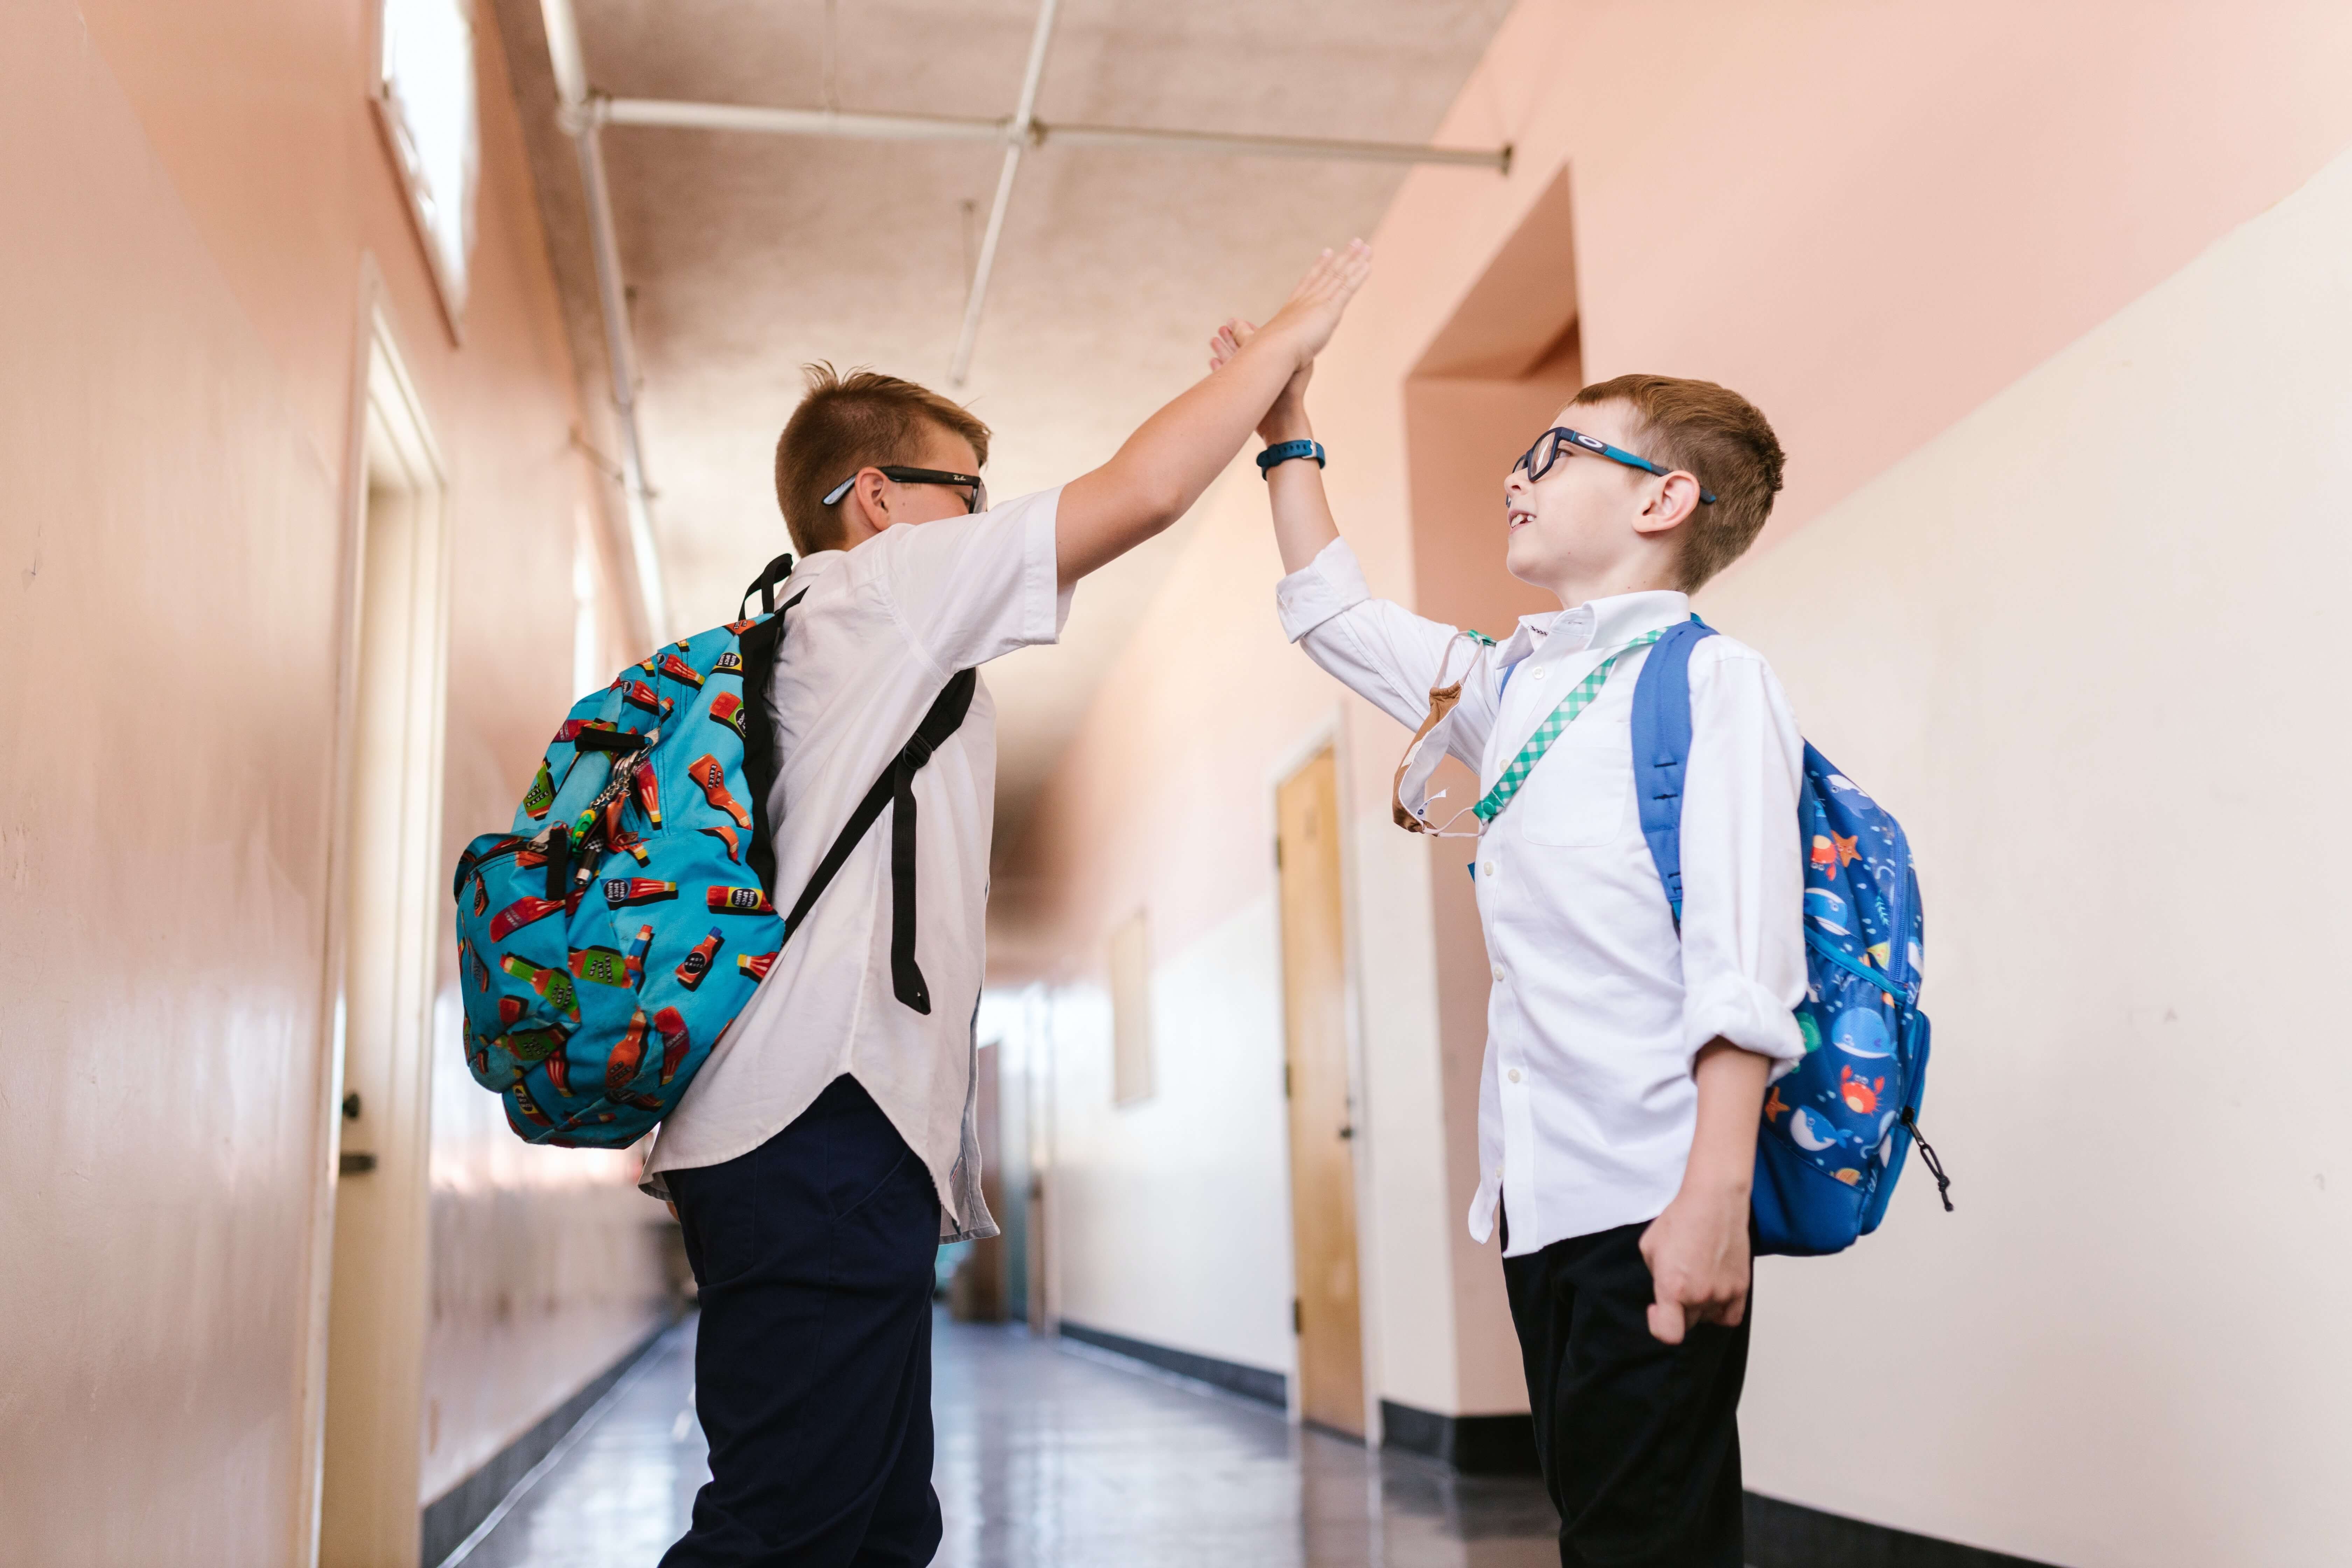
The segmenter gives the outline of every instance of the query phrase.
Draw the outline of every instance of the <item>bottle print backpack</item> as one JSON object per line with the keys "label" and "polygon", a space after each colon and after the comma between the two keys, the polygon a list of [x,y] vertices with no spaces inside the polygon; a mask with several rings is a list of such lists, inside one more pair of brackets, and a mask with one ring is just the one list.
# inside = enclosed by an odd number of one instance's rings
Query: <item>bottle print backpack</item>
{"label": "bottle print backpack", "polygon": [[909,742],[859,803],[790,912],[780,915],[766,892],[776,873],[768,804],[779,761],[763,700],[795,596],[778,609],[773,593],[793,564],[788,553],[772,562],[743,596],[761,595],[763,612],[670,644],[573,706],[551,742],[508,834],[477,837],[459,858],[454,883],[466,1057],[476,1081],[502,1096],[511,1129],[530,1142],[618,1149],[635,1142],[669,1110],[884,805],[893,804],[894,976],[898,999],[927,1013],[929,1002],[913,956],[913,774],[962,721],[974,690],[971,671],[952,676]]}
{"label": "bottle print backpack", "polygon": [[[1929,1052],[1929,1021],[1917,1006],[1923,938],[1921,899],[1906,840],[1900,825],[1808,743],[1803,755],[1798,810],[1806,859],[1803,914],[1808,990],[1795,1015],[1807,1051],[1799,1064],[1767,1090],[1752,1191],[1759,1254],[1817,1255],[1841,1251],[1880,1224],[1911,1144],[1916,1141],[1949,1212],[1948,1180],[1916,1125]],[[1695,616],[1656,641],[1638,676],[1630,726],[1641,825],[1677,923],[1682,905],[1679,835],[1682,778],[1692,739],[1688,666],[1693,647],[1715,632]]]}

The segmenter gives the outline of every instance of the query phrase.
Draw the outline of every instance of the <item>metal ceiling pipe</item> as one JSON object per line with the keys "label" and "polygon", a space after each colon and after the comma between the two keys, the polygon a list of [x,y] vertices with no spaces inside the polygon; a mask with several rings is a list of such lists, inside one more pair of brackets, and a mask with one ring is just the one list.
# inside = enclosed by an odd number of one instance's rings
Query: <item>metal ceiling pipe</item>
{"label": "metal ceiling pipe", "polygon": [[1000,142],[1006,137],[1009,121],[1000,119],[962,118],[749,106],[706,102],[597,97],[590,103],[590,112],[604,124],[671,127],[870,140],[951,140]]}
{"label": "metal ceiling pipe", "polygon": [[1040,121],[1033,126],[1032,140],[1040,146],[1055,142],[1075,146],[1121,147],[1213,154],[1287,157],[1332,161],[1454,165],[1490,168],[1507,174],[1512,153],[1510,146],[1495,149],[1459,149],[1414,144],[1086,125],[1052,125]]}
{"label": "metal ceiling pipe", "polygon": [[[937,140],[999,142],[1014,134],[1014,120],[932,116],[749,106],[681,100],[592,98],[588,111],[604,124],[646,127],[672,127],[866,140]],[[1031,118],[1026,139],[1031,145],[1100,146],[1214,154],[1483,167],[1507,173],[1512,149],[1462,149],[1417,144],[1046,122]]]}
{"label": "metal ceiling pipe", "polygon": [[1006,144],[997,187],[969,291],[966,310],[949,374],[951,385],[965,384],[986,295],[1021,160],[1034,123],[1034,111],[1059,0],[1041,0],[1021,89],[1013,119],[1001,130]]}
{"label": "metal ceiling pipe", "polygon": [[558,121],[573,141],[579,157],[608,359],[613,403],[621,440],[621,463],[629,542],[647,630],[656,644],[668,639],[669,625],[665,580],[652,525],[651,496],[635,396],[638,379],[600,135],[600,116],[592,107],[577,24],[570,0],[541,0],[559,104]]}

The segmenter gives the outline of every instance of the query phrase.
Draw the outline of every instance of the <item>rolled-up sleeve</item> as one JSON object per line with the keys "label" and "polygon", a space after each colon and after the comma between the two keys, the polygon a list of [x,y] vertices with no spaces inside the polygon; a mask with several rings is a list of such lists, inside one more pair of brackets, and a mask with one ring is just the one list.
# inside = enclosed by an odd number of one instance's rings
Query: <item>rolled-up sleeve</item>
{"label": "rolled-up sleeve", "polygon": [[1279,580],[1276,598],[1285,635],[1328,673],[1407,728],[1418,728],[1430,710],[1429,691],[1441,677],[1463,681],[1461,700],[1447,721],[1446,747],[1475,768],[1495,717],[1496,684],[1490,647],[1474,643],[1457,651],[1461,632],[1452,626],[1416,616],[1392,602],[1372,598],[1356,557],[1344,540],[1333,540],[1307,566]]}
{"label": "rolled-up sleeve", "polygon": [[1682,929],[1685,1048],[1694,1054],[1717,1037],[1786,1066],[1802,1058],[1804,1047],[1792,1012],[1806,992],[1802,920],[1803,876],[1797,812],[1803,744],[1780,683],[1761,658],[1721,637],[1709,637],[1695,648],[1691,663],[1692,747],[1686,770],[1681,837],[1685,899]]}

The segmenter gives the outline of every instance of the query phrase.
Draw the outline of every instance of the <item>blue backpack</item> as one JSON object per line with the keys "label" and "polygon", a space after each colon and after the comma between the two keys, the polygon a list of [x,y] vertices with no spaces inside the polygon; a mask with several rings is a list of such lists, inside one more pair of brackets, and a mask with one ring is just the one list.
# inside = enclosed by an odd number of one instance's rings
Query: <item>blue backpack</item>
{"label": "blue backpack", "polygon": [[[1803,923],[1808,962],[1808,993],[1795,1013],[1807,1054],[1767,1091],[1752,1190],[1757,1252],[1816,1256],[1843,1250],[1880,1225],[1910,1144],[1916,1141],[1949,1212],[1948,1180],[1916,1123],[1929,1056],[1929,1023],[1917,1005],[1923,937],[1921,900],[1906,839],[1895,820],[1807,743],[1798,807],[1806,863]],[[1640,822],[1678,927],[1683,900],[1679,840],[1682,782],[1692,738],[1688,664],[1695,645],[1715,632],[1695,616],[1653,645],[1636,682],[1631,721]]]}
{"label": "blue backpack", "polygon": [[779,758],[763,700],[795,595],[779,610],[773,593],[793,564],[780,555],[752,584],[764,612],[671,644],[574,705],[556,733],[507,834],[477,837],[459,858],[454,884],[466,1056],[476,1081],[501,1095],[511,1128],[529,1142],[619,1149],[634,1142],[667,1113],[883,807],[896,803],[892,844],[894,991],[903,1004],[928,1013],[929,996],[914,956],[914,774],[962,721],[974,691],[971,670],[953,675],[909,742],[860,801],[790,912],[780,915],[766,893],[775,876],[772,827],[766,816]]}

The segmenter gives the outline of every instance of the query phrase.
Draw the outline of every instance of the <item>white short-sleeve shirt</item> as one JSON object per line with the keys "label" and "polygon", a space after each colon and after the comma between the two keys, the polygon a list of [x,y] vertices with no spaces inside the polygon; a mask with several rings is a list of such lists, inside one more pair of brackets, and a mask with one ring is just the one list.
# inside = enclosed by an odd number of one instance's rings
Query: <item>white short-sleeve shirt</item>
{"label": "white short-sleeve shirt", "polygon": [[[993,708],[985,684],[978,686],[966,719],[917,775],[917,956],[933,1003],[927,1015],[900,1004],[891,984],[890,807],[862,839],[663,1124],[645,1171],[646,1190],[666,1197],[662,1172],[719,1163],[751,1152],[793,1121],[836,1076],[853,1074],[928,1167],[943,1202],[942,1237],[996,1233],[979,1194],[971,1025],[982,982],[995,766]],[[798,563],[778,602],[805,594],[789,614],[767,700],[781,758],[767,819],[776,826],[774,905],[788,910],[853,810],[955,673],[1023,647],[1056,641],[1071,599],[1057,584],[1056,489],[1013,500],[977,515],[890,528],[847,552],[817,552]]]}

